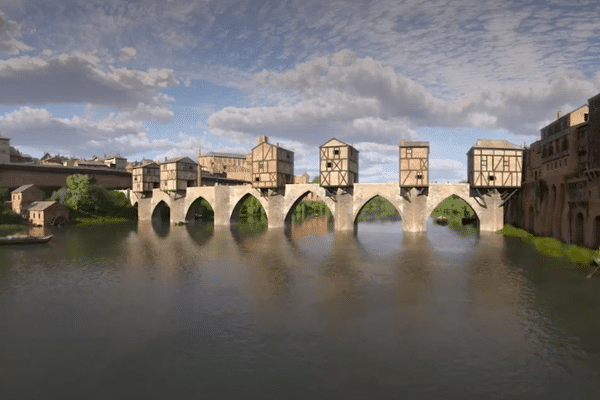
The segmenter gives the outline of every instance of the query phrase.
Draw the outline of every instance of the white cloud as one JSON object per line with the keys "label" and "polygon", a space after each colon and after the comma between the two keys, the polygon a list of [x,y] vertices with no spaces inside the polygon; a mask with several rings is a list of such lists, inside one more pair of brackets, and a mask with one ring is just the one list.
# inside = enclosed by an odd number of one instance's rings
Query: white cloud
{"label": "white cloud", "polygon": [[17,38],[21,37],[21,30],[20,26],[17,22],[9,20],[5,14],[0,10],[0,51],[10,54],[18,54],[22,52],[31,51],[33,47],[27,45],[23,42],[17,39]]}
{"label": "white cloud", "polygon": [[135,58],[137,52],[135,48],[129,47],[123,47],[125,48],[121,48],[120,52],[119,59],[122,62],[126,62],[131,60]]}
{"label": "white cloud", "polygon": [[90,151],[101,150],[108,153],[119,152],[123,155],[131,154],[149,150],[160,151],[167,149],[185,154],[195,154],[196,149],[204,142],[200,138],[183,134],[176,135],[176,139],[150,139],[147,134],[147,130],[140,118],[147,118],[149,114],[164,114],[164,110],[157,111],[153,108],[143,105],[134,111],[111,114],[107,117],[99,120],[75,116],[71,118],[57,118],[45,109],[25,106],[13,112],[0,116],[0,129],[6,136],[11,138],[11,144],[16,146],[25,145],[44,151],[52,152],[69,147],[72,153],[81,156],[89,156]]}
{"label": "white cloud", "polygon": [[160,89],[179,84],[172,69],[150,68],[146,71],[109,66],[106,70],[100,64],[100,58],[90,53],[74,52],[70,54],[44,55],[36,57],[25,56],[6,60],[0,60],[0,106],[29,104],[68,103],[78,103],[85,102],[100,106],[136,108],[139,103],[148,103],[156,100],[165,101],[167,97],[157,97]]}

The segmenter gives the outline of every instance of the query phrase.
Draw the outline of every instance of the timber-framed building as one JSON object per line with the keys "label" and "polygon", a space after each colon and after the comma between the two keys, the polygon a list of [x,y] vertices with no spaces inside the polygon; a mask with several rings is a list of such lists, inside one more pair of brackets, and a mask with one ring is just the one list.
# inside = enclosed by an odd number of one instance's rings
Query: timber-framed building
{"label": "timber-framed building", "polygon": [[341,141],[335,138],[333,138],[319,147],[320,160],[319,169],[319,173],[320,185],[329,189],[348,189],[358,182],[359,151],[352,146]]}
{"label": "timber-framed building", "polygon": [[284,188],[286,184],[294,184],[294,154],[292,151],[282,148],[277,144],[268,143],[268,136],[261,136],[258,140],[258,145],[252,149],[252,164],[251,183],[254,188],[275,190]]}

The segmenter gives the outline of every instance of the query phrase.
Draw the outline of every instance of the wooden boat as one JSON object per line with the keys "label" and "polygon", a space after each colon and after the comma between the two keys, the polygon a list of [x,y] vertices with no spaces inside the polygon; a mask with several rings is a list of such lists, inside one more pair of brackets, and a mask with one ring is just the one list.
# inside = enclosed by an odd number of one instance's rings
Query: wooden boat
{"label": "wooden boat", "polygon": [[448,223],[448,221],[446,217],[442,215],[441,215],[437,217],[435,221],[438,225],[447,225]]}
{"label": "wooden boat", "polygon": [[43,236],[45,237],[40,237],[25,235],[11,235],[4,237],[0,237],[0,244],[24,244],[43,243],[47,243],[54,235]]}

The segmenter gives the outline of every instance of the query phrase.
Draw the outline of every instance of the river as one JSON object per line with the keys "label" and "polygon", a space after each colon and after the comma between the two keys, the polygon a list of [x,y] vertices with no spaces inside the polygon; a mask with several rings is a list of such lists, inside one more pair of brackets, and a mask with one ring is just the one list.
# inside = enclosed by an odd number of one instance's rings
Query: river
{"label": "river", "polygon": [[401,222],[361,223],[356,234],[330,232],[323,218],[296,225],[288,236],[281,230],[233,229],[208,226],[171,226],[141,222],[131,225],[69,228],[57,231],[49,244],[0,247],[0,399],[528,399],[597,398],[600,391],[600,278],[588,279],[566,261],[539,254],[531,244],[468,227],[460,229],[429,224],[427,233],[403,233]]}

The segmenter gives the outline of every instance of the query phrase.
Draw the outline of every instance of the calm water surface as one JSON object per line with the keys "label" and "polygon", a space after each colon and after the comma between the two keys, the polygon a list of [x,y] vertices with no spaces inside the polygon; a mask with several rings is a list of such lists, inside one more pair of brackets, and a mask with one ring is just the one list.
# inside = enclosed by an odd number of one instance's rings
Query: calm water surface
{"label": "calm water surface", "polygon": [[328,232],[326,221],[316,219],[295,227],[288,237],[280,230],[257,233],[220,227],[139,225],[71,228],[58,232],[48,245],[0,247],[0,399],[478,399],[597,399],[600,392],[600,278],[590,279],[564,261],[537,254],[534,248],[518,239],[430,225],[427,234],[403,234],[401,222],[360,224],[357,235]]}

